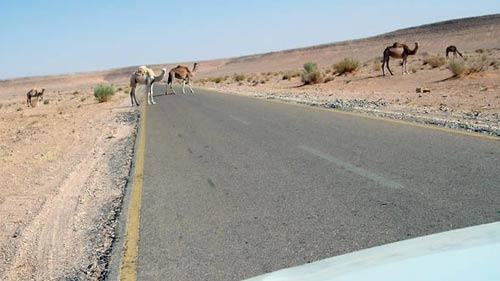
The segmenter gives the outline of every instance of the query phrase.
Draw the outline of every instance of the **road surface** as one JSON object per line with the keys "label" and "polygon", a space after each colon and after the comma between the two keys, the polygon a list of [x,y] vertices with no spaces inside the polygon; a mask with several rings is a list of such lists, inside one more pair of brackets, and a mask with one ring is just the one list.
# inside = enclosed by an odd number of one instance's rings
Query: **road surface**
{"label": "road surface", "polygon": [[443,231],[500,220],[500,141],[400,123],[266,100],[199,90],[195,94],[156,96],[157,105],[147,107],[147,116],[137,266],[137,280],[237,280],[374,246]]}

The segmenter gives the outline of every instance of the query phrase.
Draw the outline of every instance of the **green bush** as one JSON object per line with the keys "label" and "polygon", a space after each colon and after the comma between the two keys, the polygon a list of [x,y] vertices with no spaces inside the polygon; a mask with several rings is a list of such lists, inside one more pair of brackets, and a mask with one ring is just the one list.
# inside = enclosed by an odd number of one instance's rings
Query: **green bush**
{"label": "green bush", "polygon": [[464,62],[458,61],[451,61],[448,66],[448,69],[453,73],[455,77],[460,77],[467,73],[467,68]]}
{"label": "green bush", "polygon": [[333,65],[335,72],[339,74],[339,75],[347,73],[352,73],[356,71],[359,67],[361,63],[357,60],[352,58],[344,58],[343,60]]}
{"label": "green bush", "polygon": [[445,57],[439,56],[429,56],[423,59],[423,65],[429,65],[433,68],[441,67],[442,66],[446,64],[446,60]]}
{"label": "green bush", "polygon": [[317,84],[323,82],[323,77],[316,64],[317,63],[309,62],[304,64],[304,69],[302,70],[301,77],[303,83],[307,85]]}
{"label": "green bush", "polygon": [[105,102],[109,101],[114,94],[115,94],[116,90],[113,85],[106,85],[102,84],[95,87],[94,92],[94,97],[100,102]]}

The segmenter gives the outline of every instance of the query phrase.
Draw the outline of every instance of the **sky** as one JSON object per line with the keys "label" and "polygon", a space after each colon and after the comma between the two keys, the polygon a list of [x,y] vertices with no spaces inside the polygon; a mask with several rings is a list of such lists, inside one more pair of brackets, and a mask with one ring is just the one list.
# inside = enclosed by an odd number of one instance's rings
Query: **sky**
{"label": "sky", "polygon": [[169,0],[153,1],[105,0],[67,1],[51,0],[0,0],[0,79],[19,77],[99,70],[134,65],[168,63],[238,56],[308,46],[371,36],[407,27],[451,19],[500,13],[500,1],[496,0],[386,1],[353,0],[349,1],[319,0],[198,0],[185,1]]}

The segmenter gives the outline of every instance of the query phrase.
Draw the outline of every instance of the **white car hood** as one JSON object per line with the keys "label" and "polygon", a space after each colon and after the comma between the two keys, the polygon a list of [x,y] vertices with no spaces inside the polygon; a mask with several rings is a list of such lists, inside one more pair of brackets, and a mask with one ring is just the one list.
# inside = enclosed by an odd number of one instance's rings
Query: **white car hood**
{"label": "white car hood", "polygon": [[393,243],[339,256],[304,265],[281,270],[249,279],[246,281],[324,281],[333,280],[338,281],[391,280],[421,281],[444,280],[500,280],[500,222],[455,230]]}

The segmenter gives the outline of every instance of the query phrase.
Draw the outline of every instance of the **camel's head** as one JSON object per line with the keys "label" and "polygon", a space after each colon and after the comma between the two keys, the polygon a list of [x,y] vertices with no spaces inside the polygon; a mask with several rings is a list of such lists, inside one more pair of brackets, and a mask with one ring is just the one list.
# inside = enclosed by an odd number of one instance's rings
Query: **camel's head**
{"label": "camel's head", "polygon": [[43,87],[41,90],[42,95],[45,91],[45,89]]}
{"label": "camel's head", "polygon": [[140,66],[136,72],[136,77],[137,75],[145,77],[144,76],[154,77],[155,75],[153,70],[145,66]]}
{"label": "camel's head", "polygon": [[166,68],[162,68],[162,72],[166,73],[167,69],[166,71]]}

